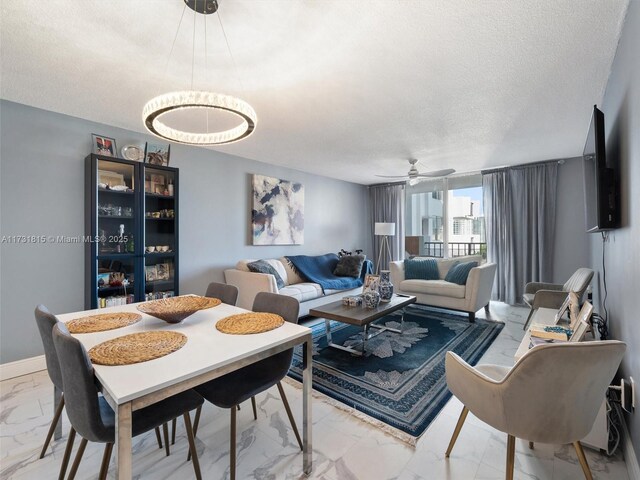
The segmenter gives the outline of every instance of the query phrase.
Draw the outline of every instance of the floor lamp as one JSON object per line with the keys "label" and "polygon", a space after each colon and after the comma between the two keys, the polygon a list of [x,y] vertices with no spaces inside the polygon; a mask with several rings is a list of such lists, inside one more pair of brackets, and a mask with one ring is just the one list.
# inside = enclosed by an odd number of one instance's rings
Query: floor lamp
{"label": "floor lamp", "polygon": [[374,234],[377,236],[382,236],[379,253],[378,260],[376,264],[376,274],[380,273],[379,272],[382,258],[384,250],[390,262],[392,258],[388,237],[391,236],[395,236],[395,223],[389,223],[375,222],[374,229]]}

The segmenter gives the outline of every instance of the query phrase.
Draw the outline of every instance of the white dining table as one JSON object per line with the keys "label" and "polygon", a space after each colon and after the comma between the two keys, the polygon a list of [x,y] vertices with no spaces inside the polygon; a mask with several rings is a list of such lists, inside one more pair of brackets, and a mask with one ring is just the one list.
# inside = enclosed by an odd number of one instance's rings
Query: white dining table
{"label": "white dining table", "polygon": [[187,343],[179,350],[158,359],[125,366],[110,366],[94,365],[95,374],[102,388],[102,393],[116,415],[116,442],[115,446],[117,471],[116,479],[130,479],[132,475],[132,412],[263,359],[298,345],[303,344],[303,472],[308,475],[312,469],[311,393],[312,383],[312,336],[309,328],[287,322],[280,327],[265,333],[245,335],[231,335],[222,333],[215,328],[216,321],[233,314],[246,313],[244,309],[224,304],[194,313],[178,324],[169,324],[161,320],[138,311],[135,304],[57,315],[60,321],[65,322],[88,315],[117,312],[136,312],[142,316],[142,320],[130,326],[102,332],[74,335],[87,350],[104,341],[136,332],[168,330],[180,332],[187,336]]}

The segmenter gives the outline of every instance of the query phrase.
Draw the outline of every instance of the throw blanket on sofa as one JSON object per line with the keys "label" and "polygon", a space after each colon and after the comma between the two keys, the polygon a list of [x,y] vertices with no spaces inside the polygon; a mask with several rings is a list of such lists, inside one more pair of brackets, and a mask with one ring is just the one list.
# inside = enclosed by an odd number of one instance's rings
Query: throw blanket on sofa
{"label": "throw blanket on sofa", "polygon": [[328,289],[340,290],[356,288],[363,285],[364,276],[372,271],[372,264],[368,259],[364,262],[361,273],[360,278],[334,276],[333,272],[338,262],[339,258],[336,254],[330,253],[319,256],[308,256],[304,255],[290,256],[286,257],[294,266],[308,281],[317,283],[321,286],[323,290]]}

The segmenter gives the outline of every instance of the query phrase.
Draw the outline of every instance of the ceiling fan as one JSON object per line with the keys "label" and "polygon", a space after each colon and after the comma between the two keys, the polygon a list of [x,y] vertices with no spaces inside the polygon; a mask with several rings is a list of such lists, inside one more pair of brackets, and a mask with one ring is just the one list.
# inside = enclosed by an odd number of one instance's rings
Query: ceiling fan
{"label": "ceiling fan", "polygon": [[410,167],[409,172],[405,175],[394,176],[384,175],[376,175],[377,177],[386,178],[392,178],[412,180],[417,180],[421,178],[430,178],[443,177],[451,174],[455,172],[455,169],[446,169],[428,172],[419,172],[416,166],[418,159],[409,159]]}

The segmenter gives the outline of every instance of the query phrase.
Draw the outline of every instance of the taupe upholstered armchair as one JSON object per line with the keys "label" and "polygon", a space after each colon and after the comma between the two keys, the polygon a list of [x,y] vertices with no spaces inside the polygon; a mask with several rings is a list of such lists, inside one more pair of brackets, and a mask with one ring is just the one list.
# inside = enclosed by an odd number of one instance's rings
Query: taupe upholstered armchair
{"label": "taupe upholstered armchair", "polygon": [[526,284],[523,300],[531,309],[526,323],[524,328],[526,329],[531,319],[533,312],[538,308],[546,308],[559,309],[566,298],[568,293],[572,291],[576,293],[580,300],[591,281],[594,274],[593,270],[586,268],[580,268],[563,284],[555,284],[540,282],[531,282]]}
{"label": "taupe upholstered armchair", "polygon": [[591,473],[580,442],[591,430],[608,387],[618,368],[626,348],[625,343],[617,341],[594,341],[590,342],[547,344],[536,346],[527,352],[512,368],[493,365],[479,365],[473,368],[452,351],[446,354],[446,378],[449,389],[464,405],[463,409],[445,455],[449,457],[469,410],[481,420],[508,435],[507,447],[506,480],[513,479],[515,447],[515,438],[527,439],[532,447],[533,442],[556,444],[573,443],[586,479],[591,479]]}

